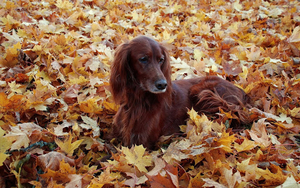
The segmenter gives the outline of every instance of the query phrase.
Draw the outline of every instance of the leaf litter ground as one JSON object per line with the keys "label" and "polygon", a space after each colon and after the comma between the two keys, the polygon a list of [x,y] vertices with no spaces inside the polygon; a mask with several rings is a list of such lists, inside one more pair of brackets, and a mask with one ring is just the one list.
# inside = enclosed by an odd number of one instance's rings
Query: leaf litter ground
{"label": "leaf litter ground", "polygon": [[[299,187],[300,175],[299,157],[300,79],[300,4],[298,0],[284,1],[265,1],[261,0],[241,1],[227,1],[223,0],[207,1],[143,1],[57,0],[32,1],[28,0],[6,0],[0,2],[0,111],[0,187],[111,187],[115,186],[134,187],[264,187],[270,186]],[[114,104],[109,89],[108,78],[115,48],[123,42],[140,35],[149,35],[165,45],[170,53],[173,72],[172,79],[180,79],[208,75],[218,75],[232,82],[246,92],[251,98],[252,107],[249,113],[255,121],[244,128],[227,128],[235,118],[234,114],[220,112],[215,120],[190,110],[188,124],[180,126],[183,134],[170,137],[162,137],[156,151],[149,152],[141,146],[135,146],[131,148],[122,147],[115,142],[116,148],[104,141],[109,133],[113,116],[119,107]]]}

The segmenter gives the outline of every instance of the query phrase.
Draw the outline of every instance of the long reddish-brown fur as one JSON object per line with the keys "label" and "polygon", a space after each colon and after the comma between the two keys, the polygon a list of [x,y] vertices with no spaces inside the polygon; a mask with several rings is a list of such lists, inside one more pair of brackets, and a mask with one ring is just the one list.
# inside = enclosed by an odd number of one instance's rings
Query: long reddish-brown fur
{"label": "long reddish-brown fur", "polygon": [[171,81],[171,71],[169,55],[166,49],[153,39],[145,36],[140,36],[128,42],[123,44],[117,48],[111,70],[110,84],[113,97],[116,103],[121,105],[114,118],[113,129],[113,133],[114,137],[120,138],[125,146],[129,146],[135,144],[143,144],[145,147],[152,148],[161,135],[169,135],[179,131],[179,125],[183,124],[187,118],[187,109],[193,108],[199,112],[208,113],[217,113],[221,109],[235,113],[239,116],[242,122],[247,122],[247,117],[242,109],[247,103],[247,95],[240,89],[235,86],[231,83],[216,76],[210,76],[183,80]]}

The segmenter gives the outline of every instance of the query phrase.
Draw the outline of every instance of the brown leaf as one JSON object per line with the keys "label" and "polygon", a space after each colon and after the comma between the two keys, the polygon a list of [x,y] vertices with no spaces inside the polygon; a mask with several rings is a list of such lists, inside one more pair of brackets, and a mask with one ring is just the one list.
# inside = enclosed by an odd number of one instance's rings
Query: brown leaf
{"label": "brown leaf", "polygon": [[74,159],[72,159],[68,157],[63,154],[58,152],[53,151],[46,154],[39,156],[37,161],[38,166],[40,166],[43,171],[46,171],[48,169],[55,171],[57,171],[59,168],[60,163],[63,159],[66,163],[68,163],[72,166],[76,165]]}
{"label": "brown leaf", "polygon": [[166,177],[164,177],[159,174],[155,176],[147,176],[151,185],[151,187],[162,188],[174,188],[176,187],[173,183],[171,179],[172,178]]}

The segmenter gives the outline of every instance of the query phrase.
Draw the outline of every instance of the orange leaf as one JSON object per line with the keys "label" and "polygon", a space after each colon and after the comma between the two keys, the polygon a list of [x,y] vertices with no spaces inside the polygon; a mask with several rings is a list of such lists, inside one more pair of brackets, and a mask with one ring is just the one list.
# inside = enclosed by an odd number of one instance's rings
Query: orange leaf
{"label": "orange leaf", "polygon": [[160,188],[176,188],[176,187],[173,183],[171,179],[172,178],[166,177],[164,177],[159,174],[155,176],[147,176],[150,182],[151,186],[151,187]]}

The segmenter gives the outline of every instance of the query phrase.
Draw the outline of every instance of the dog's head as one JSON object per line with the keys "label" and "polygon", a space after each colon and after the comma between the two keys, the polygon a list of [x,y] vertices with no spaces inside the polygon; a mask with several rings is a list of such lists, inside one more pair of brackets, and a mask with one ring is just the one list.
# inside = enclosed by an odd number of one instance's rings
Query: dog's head
{"label": "dog's head", "polygon": [[171,84],[171,80],[170,76],[171,72],[169,57],[167,50],[157,42],[149,37],[144,36],[140,36],[127,43],[122,44],[117,48],[111,71],[110,83],[112,88],[113,94],[116,102],[120,102],[118,96],[122,97],[126,89],[131,87],[152,93],[157,94],[166,92],[166,91]]}

